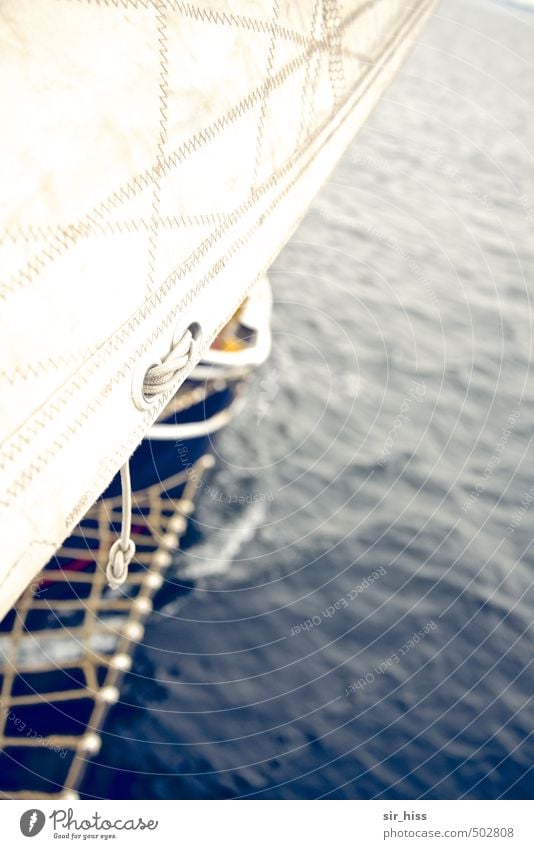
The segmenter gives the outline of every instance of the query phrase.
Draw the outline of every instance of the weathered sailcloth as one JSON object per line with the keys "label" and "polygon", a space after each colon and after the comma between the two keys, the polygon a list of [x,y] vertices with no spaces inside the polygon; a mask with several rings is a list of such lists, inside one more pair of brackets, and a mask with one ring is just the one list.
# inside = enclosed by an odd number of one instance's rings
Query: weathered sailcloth
{"label": "weathered sailcloth", "polygon": [[[393,75],[434,0],[205,0],[201,3],[172,0],[4,0],[0,5],[0,334],[2,353],[0,500],[0,615],[7,610],[112,478],[202,353],[288,239],[312,198]],[[189,361],[173,386],[143,405],[143,373],[161,360],[192,323],[202,329],[202,344],[191,347]]]}

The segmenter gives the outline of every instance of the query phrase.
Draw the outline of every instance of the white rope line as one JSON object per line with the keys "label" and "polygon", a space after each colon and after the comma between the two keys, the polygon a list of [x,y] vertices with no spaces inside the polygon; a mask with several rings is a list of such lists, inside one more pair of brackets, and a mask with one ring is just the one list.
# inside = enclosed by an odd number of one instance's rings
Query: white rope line
{"label": "white rope line", "polygon": [[[117,589],[126,581],[128,574],[128,567],[135,554],[135,542],[131,539],[132,493],[129,460],[120,469],[121,482],[122,512],[120,537],[111,545],[106,571],[106,575],[110,588]],[[145,374],[143,384],[143,394],[148,401],[159,395],[168,392],[179,379],[192,360],[199,337],[198,332],[196,336],[190,327],[160,363],[150,367]]]}
{"label": "white rope line", "polygon": [[126,580],[128,573],[128,567],[135,553],[135,544],[131,537],[132,496],[129,460],[120,468],[121,483],[122,505],[121,533],[120,538],[116,540],[110,548],[106,574],[109,586],[113,589],[120,587]]}
{"label": "white rope line", "polygon": [[188,328],[182,337],[165,357],[160,364],[152,366],[147,372],[144,379],[143,388],[144,395],[149,399],[169,390],[189,364],[192,356],[194,339],[192,331]]}

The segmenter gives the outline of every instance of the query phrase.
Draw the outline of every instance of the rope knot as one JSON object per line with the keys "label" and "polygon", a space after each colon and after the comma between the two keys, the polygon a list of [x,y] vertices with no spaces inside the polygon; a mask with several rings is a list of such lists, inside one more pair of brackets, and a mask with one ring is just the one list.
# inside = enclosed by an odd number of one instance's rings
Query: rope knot
{"label": "rope knot", "polygon": [[[177,341],[174,337],[171,349],[161,362],[154,363],[146,372],[142,381],[142,389],[134,380],[133,395],[134,402],[140,410],[147,409],[159,395],[169,392],[177,387],[178,382],[185,377],[186,369],[198,355],[202,336],[200,324],[192,323]],[[130,537],[132,512],[132,494],[129,464],[127,461],[121,468],[122,512],[121,536],[110,548],[106,574],[109,586],[115,590],[124,583],[128,574],[128,567],[135,553],[135,544]]]}
{"label": "rope knot", "polygon": [[126,580],[128,572],[128,567],[135,553],[136,548],[133,539],[128,539],[126,548],[123,547],[123,542],[119,537],[110,548],[108,562],[106,570],[106,575],[110,588],[115,589],[119,588]]}
{"label": "rope knot", "polygon": [[110,587],[115,590],[124,583],[128,574],[128,567],[135,553],[135,544],[131,537],[132,497],[129,463],[127,462],[121,468],[122,512],[121,535],[110,548],[106,570],[106,576]]}
{"label": "rope knot", "polygon": [[172,348],[159,364],[153,365],[145,374],[143,385],[143,391],[145,398],[149,401],[159,395],[172,389],[175,383],[182,377],[184,372],[195,357],[200,343],[200,325],[192,324],[179,340],[174,342]]}

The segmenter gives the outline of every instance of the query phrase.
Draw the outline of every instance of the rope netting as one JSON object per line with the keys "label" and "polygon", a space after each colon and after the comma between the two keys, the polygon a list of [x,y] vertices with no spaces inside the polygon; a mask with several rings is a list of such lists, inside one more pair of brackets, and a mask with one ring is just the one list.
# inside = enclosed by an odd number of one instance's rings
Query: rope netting
{"label": "rope netting", "polygon": [[[133,651],[143,636],[145,619],[151,613],[153,597],[162,586],[164,575],[187,528],[199,479],[213,463],[212,455],[205,454],[187,469],[133,493],[132,536],[137,549],[126,582],[116,591],[108,587],[105,572],[110,546],[114,542],[121,517],[121,495],[102,499],[91,508],[73,534],[25,592],[0,626],[0,798],[75,798],[88,762],[100,749],[100,733],[109,707],[118,701],[121,678],[130,668]],[[182,399],[173,406],[185,404]]]}

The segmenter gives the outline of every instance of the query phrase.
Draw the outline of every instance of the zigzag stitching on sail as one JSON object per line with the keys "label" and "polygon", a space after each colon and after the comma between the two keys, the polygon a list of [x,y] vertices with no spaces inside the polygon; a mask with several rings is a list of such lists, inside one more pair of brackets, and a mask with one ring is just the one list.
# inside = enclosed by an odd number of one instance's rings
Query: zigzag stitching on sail
{"label": "zigzag stitching on sail", "polygon": [[[147,301],[138,313],[134,316],[101,348],[102,357],[89,363],[83,375],[79,371],[64,392],[63,401],[60,395],[55,401],[49,402],[49,410],[44,410],[39,421],[36,416],[27,430],[38,432],[52,417],[50,411],[60,412],[63,406],[69,402],[74,390],[79,389],[100,366],[101,362],[110,352],[119,348],[131,329],[140,324],[145,312],[150,313]],[[381,51],[383,55],[397,42],[399,35],[414,18],[414,25],[435,0],[428,0],[419,5],[418,9],[413,9],[401,22]],[[315,155],[306,162],[291,180],[249,231],[255,232],[259,227],[265,215],[274,209],[314,160]],[[25,436],[24,432],[19,432],[14,438],[12,446],[4,452],[4,457],[0,457],[0,468],[5,468],[5,460],[13,460],[24,445],[30,442],[30,438]],[[220,269],[220,264],[225,260],[219,260],[211,270],[183,299],[178,309],[173,312],[173,316],[199,292]],[[265,193],[271,185],[276,183],[291,167],[291,159],[299,158],[304,151],[300,150],[266,181],[260,193]],[[184,265],[170,275],[155,296],[159,303],[164,296],[164,290],[172,288],[174,283],[184,275]],[[164,321],[154,332],[148,341],[136,354],[144,353],[148,346],[158,339],[169,321]],[[331,121],[331,115],[325,122],[312,133],[311,139],[315,139]],[[217,236],[215,232],[196,250],[206,250]],[[239,239],[226,254],[230,257],[241,245],[242,239]],[[347,102],[362,82],[361,77],[345,98]],[[258,192],[254,199],[250,199],[246,205],[252,204],[258,198]],[[372,68],[368,67],[363,76],[367,76]],[[365,95],[366,90],[359,94],[359,99]],[[328,142],[328,138],[323,141],[321,148]],[[51,449],[46,452],[47,458]],[[83,378],[82,383],[76,382]],[[3,501],[7,506],[10,502]],[[219,326],[223,326],[224,320]]]}
{"label": "zigzag stitching on sail", "polygon": [[[106,384],[97,397],[92,400],[44,453],[30,463],[13,483],[3,491],[0,501],[0,505],[7,506],[18,496],[33,479],[64,446],[70,436],[74,436],[87,419],[101,407],[100,400],[108,395],[110,386],[120,384],[129,374],[140,358],[161,335],[175,324],[176,318],[188,302],[218,274],[228,258],[232,256],[250,240],[261,224],[261,216],[243,236],[239,237],[228,250],[225,258],[219,260],[158,327],[147,341],[130,356],[116,373]],[[102,480],[105,486],[108,475],[113,475],[117,467],[129,447],[146,433],[147,428],[153,419],[169,400],[169,393],[165,393],[144,416],[143,421],[120,447],[113,452],[113,460],[111,464],[102,464],[98,480]],[[32,439],[47,421],[53,421],[53,413],[60,414],[60,408],[57,403],[51,402],[39,425],[33,422],[27,428],[29,432],[27,436],[20,434],[20,438],[27,444],[31,444]],[[301,176],[300,171],[266,210],[266,214],[273,210]],[[81,389],[81,385],[74,378],[64,403],[69,401],[74,390]],[[18,452],[8,449],[3,453],[1,469],[5,467],[4,458],[13,460]],[[218,328],[226,324],[235,310],[234,304],[221,319]],[[247,292],[262,275],[260,274],[249,285]],[[92,372],[96,371],[99,363],[95,363]],[[303,167],[302,172],[309,166],[309,162]]]}
{"label": "zigzag stitching on sail", "polygon": [[[220,132],[253,107],[265,91],[283,84],[288,77],[306,61],[307,53],[288,63],[270,80],[266,81],[223,116],[182,144],[180,148],[165,159],[158,171],[154,166],[132,180],[137,187],[142,182],[145,188],[151,188],[155,173],[162,174],[173,169],[189,155],[214,138]],[[56,244],[50,245],[26,264],[26,268],[37,274],[46,266],[45,260],[52,262],[72,247],[78,239],[77,228],[87,226],[83,220],[60,230],[56,237]],[[97,224],[94,215],[102,218],[125,201],[132,198],[137,194],[134,185],[131,184],[115,192],[88,215],[85,220],[93,225]],[[14,294],[25,283],[33,282],[32,276],[23,269],[3,285],[0,298],[5,300],[9,294]],[[72,235],[66,231],[73,231]]]}
{"label": "zigzag stitching on sail", "polygon": [[[275,87],[281,84],[309,58],[310,50],[314,51],[328,49],[328,42],[324,40],[313,42],[313,48],[309,48],[304,54],[288,63],[272,79],[268,80],[248,95],[235,107],[208,127],[205,131],[200,131],[166,159],[164,170],[170,170],[188,154],[195,150],[203,143],[252,107],[263,94],[265,87]],[[69,229],[73,229],[84,224],[84,220],[95,225],[94,214],[101,217],[125,201],[134,197],[141,184],[146,188],[150,187],[154,178],[154,167],[134,177],[124,186],[112,193],[107,200],[103,201],[75,225],[69,225]],[[60,236],[56,236],[59,244],[49,246],[48,250],[36,255],[25,267],[36,274],[46,265],[45,261],[54,262],[54,255],[48,251],[52,251],[58,256],[73,246],[77,239],[73,237],[71,245],[60,242]],[[15,276],[0,286],[0,298],[4,299],[25,284],[33,280],[32,275],[22,268]],[[369,0],[349,15],[341,26],[349,25],[364,11],[382,0]],[[60,234],[66,229],[62,227]],[[356,81],[354,87],[360,82]]]}
{"label": "zigzag stitching on sail", "polygon": [[335,104],[338,104],[342,96],[345,86],[343,63],[341,56],[342,38],[341,34],[342,27],[337,0],[323,0],[323,24],[328,44],[329,62],[329,75]]}
{"label": "zigzag stitching on sail", "polygon": [[[25,431],[18,432],[11,445],[5,442],[0,459],[0,468],[5,469],[7,460],[13,461],[24,446],[29,444],[39,431],[61,413],[64,407],[98,369],[111,352],[118,350],[131,333],[151,312],[150,306],[147,300],[138,313],[133,317],[100,347],[100,355],[96,361],[90,361],[84,373],[80,371],[74,374],[68,387],[63,389],[55,400],[50,401],[39,417],[35,415],[26,425]],[[208,274],[191,289],[167,318],[135,352],[110,382],[118,383],[142,355],[146,353],[168,327],[174,324],[176,317],[219,272],[225,263],[224,258],[217,261]],[[160,303],[169,289],[187,272],[191,272],[194,267],[192,262],[183,265],[169,276],[159,291],[151,298]],[[214,231],[191,257],[191,260],[200,258],[219,237],[223,228],[219,228],[219,232]],[[68,427],[66,433],[73,435],[89,414],[89,407],[84,410],[73,425]],[[241,216],[255,201],[250,200],[228,217],[232,224],[237,222]],[[257,195],[265,193],[271,186],[276,184],[279,172],[273,174]],[[240,237],[228,251],[226,257],[230,256],[245,243],[244,237]],[[219,325],[223,327],[233,312],[233,307]],[[19,479],[32,480],[33,475],[28,475],[26,470]],[[42,457],[50,458],[56,454],[49,449]],[[106,385],[98,397],[105,397],[109,391]],[[7,505],[11,502],[3,500],[0,496],[0,503]],[[15,494],[13,490],[7,489],[4,494]],[[32,463],[32,470],[36,472],[40,470]],[[60,449],[64,446],[63,438],[61,444],[56,445]],[[97,404],[95,410],[101,405]]]}
{"label": "zigzag stitching on sail", "polygon": [[[0,497],[0,505],[7,507],[24,489],[55,455],[63,449],[68,439],[76,434],[85,421],[100,409],[102,399],[107,396],[113,384],[118,385],[129,375],[139,359],[164,332],[174,326],[177,316],[188,303],[192,302],[196,294],[210,282],[219,273],[227,258],[232,256],[249,241],[260,225],[258,221],[229,248],[225,258],[218,261],[199,283],[187,295],[156,329],[148,340],[130,356],[116,373],[105,385],[98,396],[88,403],[72,424],[68,425],[45,452],[31,462],[11,485],[5,489]],[[169,393],[165,393],[161,397],[143,417],[143,421],[120,447],[113,452],[113,461],[109,464],[101,463],[101,474],[97,477],[106,485],[108,474],[112,476],[121,460],[132,443],[142,438],[151,422],[169,400]],[[59,402],[50,402],[49,409],[44,412],[40,422],[31,422],[27,427],[28,434],[19,434],[18,440],[30,445],[33,438],[44,425],[60,413],[63,405],[59,406]],[[5,459],[13,461],[23,446],[4,449],[0,468],[5,469]],[[82,384],[76,381],[77,374],[69,386],[64,403],[67,404],[75,391],[82,389]],[[220,320],[219,328],[226,324],[235,310],[235,304]],[[98,370],[99,363],[94,363],[94,367],[86,377]],[[250,284],[247,291],[251,288],[261,275],[260,273]],[[274,207],[282,199],[281,195],[272,206]],[[292,188],[293,182],[286,189],[284,195]]]}
{"label": "zigzag stitching on sail", "polygon": [[[149,302],[146,302],[138,313],[130,319],[130,322],[118,331],[116,335],[109,340],[104,348],[104,355],[107,356],[113,350],[117,350],[120,345],[129,334],[129,328],[139,326],[141,321],[149,311],[147,308]],[[158,295],[164,296],[164,289],[170,289],[176,280],[183,276],[183,266],[168,277],[156,297],[157,303],[161,302],[161,298]],[[262,188],[262,194],[277,182],[279,178],[285,174],[289,167],[288,162],[276,172],[275,172]],[[191,258],[198,256],[199,252],[204,253],[219,236],[215,231],[200,247]],[[205,278],[205,282],[201,281],[195,286],[181,303],[186,304],[195,296],[202,286],[206,284],[209,280]],[[101,360],[93,364],[90,363],[86,372],[86,381],[90,377],[93,372],[100,366]],[[34,421],[31,423],[42,427],[50,419],[44,413],[45,417],[41,422]],[[159,327],[152,335],[150,342],[155,341],[161,335]],[[67,393],[62,405],[69,402],[72,391],[70,388],[65,391]],[[75,389],[81,388],[74,378],[72,382]],[[318,128],[313,134],[313,138],[318,135],[322,128]],[[247,207],[251,205],[252,199],[243,206]],[[229,216],[229,219],[238,220],[234,215]],[[7,454],[9,459],[13,459],[14,454]],[[18,438],[23,439],[23,434],[19,433]],[[190,266],[186,265],[186,270],[191,271]],[[75,378],[80,378],[82,374],[78,373]],[[400,31],[403,27],[405,21],[399,27]],[[391,37],[390,42],[394,40],[394,36]],[[53,407],[59,414],[59,409]],[[312,163],[310,160],[305,167]],[[22,441],[29,442],[29,438]],[[239,208],[236,213],[241,211]],[[4,467],[3,463],[0,467]],[[281,197],[286,193],[284,192]]]}
{"label": "zigzag stitching on sail", "polygon": [[[89,5],[94,5],[104,7],[112,7],[123,10],[142,8],[146,10],[152,9],[158,4],[158,0],[69,0],[68,2]],[[60,2],[64,2],[66,0],[60,0]]]}
{"label": "zigzag stitching on sail", "polygon": [[[139,359],[162,334],[166,330],[174,325],[177,316],[188,302],[217,275],[228,258],[232,256],[249,241],[260,226],[264,216],[273,211],[313,162],[313,158],[304,164],[282,191],[243,236],[239,237],[228,250],[225,257],[219,260],[205,276],[158,327],[144,345],[137,349],[111,379],[98,396],[78,416],[74,424],[68,426],[49,449],[26,468],[10,487],[4,490],[0,499],[0,504],[7,506],[11,503],[8,497],[15,498],[23,491],[27,483],[46,466],[47,462],[63,448],[69,436],[74,436],[84,422],[100,408],[100,399],[108,394],[108,384],[119,384],[128,374]],[[57,403],[51,402],[40,422],[32,421],[28,427],[29,435],[24,437],[25,444],[30,444],[33,436],[49,421],[53,421],[53,413],[59,414],[61,410]],[[147,426],[164,405],[167,400],[164,396],[144,418],[144,424],[137,428],[134,435],[142,436],[146,431]],[[64,403],[68,403],[74,390],[81,389],[80,383],[76,381],[77,374],[67,392],[67,396]],[[6,449],[0,468],[5,468],[4,457],[13,460],[17,453]],[[181,277],[182,273],[178,271],[170,275],[167,281],[170,285]],[[221,321],[219,327],[224,326],[234,312],[233,306]],[[86,379],[99,368],[99,363],[94,363],[86,375]],[[124,452],[132,442],[131,437],[123,444]],[[126,331],[125,338],[129,335]],[[18,438],[23,438],[21,433]],[[128,326],[122,330],[128,330]]]}
{"label": "zigzag stitching on sail", "polygon": [[[251,191],[254,191],[254,189],[259,169],[264,132],[266,110],[269,92],[265,86],[261,100],[260,113],[257,130],[254,167],[251,185]],[[273,31],[271,36],[268,53],[266,75],[267,80],[271,79],[272,74],[272,70],[277,43],[276,37]],[[273,0],[273,6],[275,23],[277,22],[280,12],[280,8],[278,0]]]}
{"label": "zigzag stitching on sail", "polygon": [[159,114],[160,131],[157,148],[157,158],[154,170],[151,227],[148,250],[148,291],[152,290],[156,265],[156,250],[161,191],[159,180],[164,160],[167,131],[168,63],[167,23],[164,5],[159,1],[156,15],[158,36],[160,69],[159,84],[160,116]]}
{"label": "zigzag stitching on sail", "polygon": [[287,40],[304,47],[312,47],[315,42],[303,34],[272,21],[266,21],[256,18],[239,15],[229,12],[221,12],[203,8],[175,0],[168,0],[169,9],[180,12],[185,16],[201,22],[238,28],[263,34],[274,35],[282,39]]}
{"label": "zigzag stitching on sail", "polygon": [[45,374],[51,370],[57,370],[60,366],[69,367],[78,365],[85,359],[90,356],[98,350],[98,345],[82,348],[74,354],[67,355],[60,353],[45,358],[39,361],[30,362],[24,365],[19,365],[15,368],[10,370],[3,369],[0,373],[0,379],[6,381],[9,385],[14,385],[19,379],[26,380],[31,377],[37,378]]}
{"label": "zigzag stitching on sail", "polygon": [[313,42],[303,34],[297,31],[273,22],[225,11],[217,11],[177,0],[124,0],[70,0],[68,2],[128,9],[141,7],[147,11],[150,7],[160,7],[168,11],[180,12],[183,16],[204,23],[243,29],[261,34],[273,34],[283,39],[305,47],[312,46]]}
{"label": "zigzag stitching on sail", "polygon": [[[146,231],[150,229],[150,222],[143,218],[118,221],[110,221],[103,223],[95,222],[94,231],[91,227],[79,225],[76,229],[76,236],[80,238],[90,237],[94,235],[105,235],[126,234]],[[169,229],[184,229],[219,224],[223,223],[229,213],[200,213],[202,214],[157,216],[158,227]],[[41,240],[46,240],[57,236],[58,228],[32,225],[3,231],[5,236],[4,242],[8,241],[14,243],[21,241],[27,242]],[[74,228],[76,225],[68,225],[63,229]]]}
{"label": "zigzag stitching on sail", "polygon": [[[320,53],[315,52],[307,63],[301,99],[301,115],[298,134],[297,135],[297,147],[300,146],[302,139],[306,132],[309,132],[310,124],[305,117],[308,105],[311,101],[315,92],[315,86],[320,66]],[[315,0],[311,18],[311,35],[312,41],[317,22],[317,17],[320,6],[321,0]],[[315,63],[315,70],[310,89],[311,68],[314,61]]]}
{"label": "zigzag stitching on sail", "polygon": [[[108,484],[125,457],[131,450],[132,444],[137,444],[143,437],[152,421],[164,408],[172,396],[172,391],[162,395],[154,405],[144,416],[142,422],[100,465],[100,470],[89,489],[100,492]],[[101,407],[94,399],[78,417],[73,424],[69,425],[47,451],[29,465],[5,493],[15,499],[33,479],[34,473],[38,474],[57,453],[62,450],[69,437],[74,435],[87,419]],[[147,345],[135,352],[108,383],[118,385],[129,373],[141,354],[146,352]],[[85,496],[66,517],[66,533],[87,508],[87,500]],[[249,241],[259,227],[253,225],[245,235],[236,241],[229,252],[232,256]],[[154,339],[173,325],[180,310],[179,306],[173,314],[161,324],[153,334]],[[222,318],[219,326],[223,327],[234,313],[234,305]],[[263,275],[263,271],[253,279],[247,288],[245,296]],[[15,563],[5,574],[5,581],[19,563]],[[1,496],[0,505],[7,506],[12,502]],[[288,186],[284,195],[293,187],[293,183],[300,178],[300,173]],[[212,269],[207,278],[216,276],[220,269]],[[107,385],[102,392],[101,396],[107,395]],[[283,198],[279,197],[273,207]]]}

